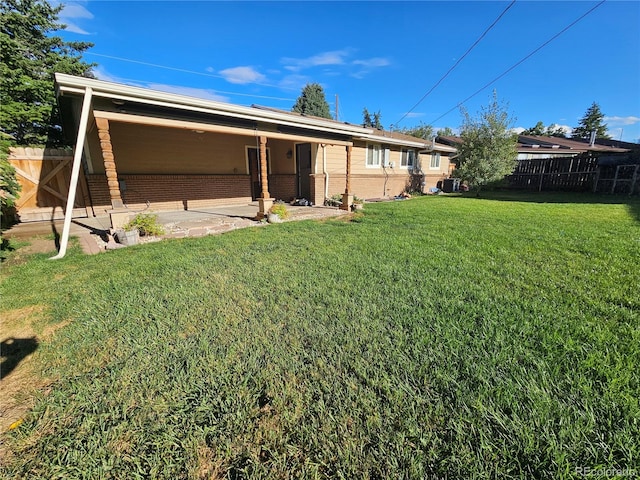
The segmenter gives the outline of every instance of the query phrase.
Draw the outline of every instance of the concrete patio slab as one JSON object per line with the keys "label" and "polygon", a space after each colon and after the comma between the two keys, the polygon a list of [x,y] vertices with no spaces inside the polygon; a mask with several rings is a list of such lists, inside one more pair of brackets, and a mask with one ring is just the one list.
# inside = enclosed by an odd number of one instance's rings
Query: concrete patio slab
{"label": "concrete patio slab", "polygon": [[[151,213],[157,216],[157,221],[165,227],[165,235],[159,238],[143,239],[143,243],[150,240],[155,241],[165,238],[175,238],[198,237],[223,233],[241,228],[264,226],[269,224],[255,219],[258,207],[257,201],[250,204],[232,205],[191,210],[149,212],[143,211],[132,211],[130,217],[134,218],[138,213]],[[76,218],[72,221],[70,235],[78,237],[80,245],[85,253],[94,254],[107,250],[109,245],[113,244],[110,229],[111,224],[108,216]],[[62,234],[63,220],[22,223],[15,225],[2,234],[8,238],[25,239],[40,236],[52,235],[52,243]],[[347,214],[348,213],[335,207],[314,206],[312,207],[287,205],[291,217],[285,221],[295,221],[328,218]]]}

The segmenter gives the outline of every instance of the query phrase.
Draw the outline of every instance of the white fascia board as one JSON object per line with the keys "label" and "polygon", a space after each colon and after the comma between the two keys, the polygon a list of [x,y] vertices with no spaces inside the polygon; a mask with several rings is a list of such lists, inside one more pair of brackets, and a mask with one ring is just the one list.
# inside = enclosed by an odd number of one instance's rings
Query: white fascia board
{"label": "white fascia board", "polygon": [[182,95],[169,93],[148,89],[64,74],[55,73],[57,94],[69,93],[78,94],[83,93],[86,87],[92,88],[96,97],[100,97],[142,103],[191,111],[278,124],[301,128],[313,129],[324,132],[346,135],[360,135],[364,133],[371,133],[371,129],[361,127],[348,124],[344,124],[305,117],[247,107]]}
{"label": "white fascia board", "polygon": [[360,135],[356,139],[366,141],[375,142],[383,144],[388,144],[419,148],[427,148],[429,144],[425,142],[417,142],[407,141],[391,137],[372,135]]}

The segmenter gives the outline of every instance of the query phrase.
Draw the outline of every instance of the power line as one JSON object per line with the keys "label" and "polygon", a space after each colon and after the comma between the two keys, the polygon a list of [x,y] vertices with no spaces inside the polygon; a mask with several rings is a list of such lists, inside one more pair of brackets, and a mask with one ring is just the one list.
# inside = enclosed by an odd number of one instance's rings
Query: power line
{"label": "power line", "polygon": [[[90,55],[117,60],[132,63],[185,73],[186,73],[209,77],[227,79],[224,76],[211,73],[207,73],[163,65],[156,64],[137,60],[130,59],[114,56],[92,52],[85,52],[84,55]],[[217,90],[214,91],[226,94],[233,95],[253,97],[280,100],[285,100],[289,101],[295,99],[244,94],[233,92],[228,92]],[[262,86],[290,90],[295,90],[292,88],[255,82],[251,84]]]}
{"label": "power line", "polygon": [[513,0],[496,19],[480,36],[471,46],[456,62],[423,96],[415,105],[404,114],[396,124],[398,125],[435,89],[457,66],[478,44],[516,2],[516,0]]}
{"label": "power line", "polygon": [[559,32],[548,40],[535,49],[519,61],[513,65],[497,77],[492,80],[465,99],[457,104],[438,118],[437,118],[428,124],[432,126],[441,119],[462,105],[488,87],[506,75],[510,72],[557,38],[595,10],[603,4],[607,0],[603,0],[593,7]]}

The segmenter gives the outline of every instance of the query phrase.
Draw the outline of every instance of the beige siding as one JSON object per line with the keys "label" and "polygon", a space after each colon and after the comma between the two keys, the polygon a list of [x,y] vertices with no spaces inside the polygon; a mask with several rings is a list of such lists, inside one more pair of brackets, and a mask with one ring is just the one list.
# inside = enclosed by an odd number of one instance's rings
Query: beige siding
{"label": "beige siding", "polygon": [[246,137],[205,132],[200,134],[193,131],[110,122],[110,133],[118,174],[168,174],[172,173],[189,174],[246,174],[246,162],[245,151]]}

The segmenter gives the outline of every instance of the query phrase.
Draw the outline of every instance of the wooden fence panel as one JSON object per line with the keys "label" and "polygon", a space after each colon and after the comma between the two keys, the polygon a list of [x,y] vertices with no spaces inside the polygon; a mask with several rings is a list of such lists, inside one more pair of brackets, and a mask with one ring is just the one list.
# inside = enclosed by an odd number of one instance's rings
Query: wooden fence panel
{"label": "wooden fence panel", "polygon": [[[61,150],[34,148],[15,147],[10,150],[8,159],[10,164],[15,168],[17,179],[22,188],[20,196],[16,202],[16,208],[21,221],[32,221],[58,219],[63,218],[69,191],[73,154],[68,150]],[[81,174],[77,192],[75,197],[73,217],[87,217],[88,213],[85,206],[89,205],[88,198],[88,191],[84,175]]]}

